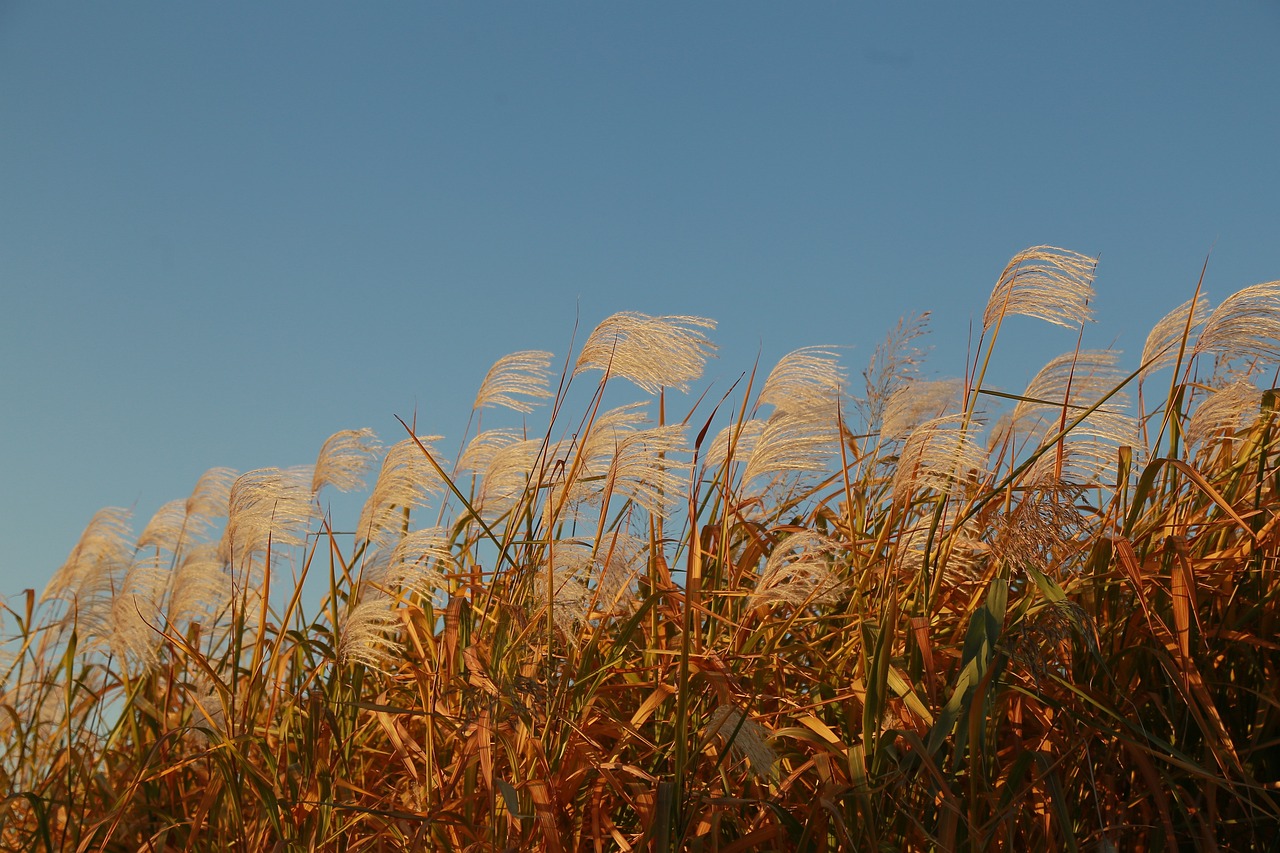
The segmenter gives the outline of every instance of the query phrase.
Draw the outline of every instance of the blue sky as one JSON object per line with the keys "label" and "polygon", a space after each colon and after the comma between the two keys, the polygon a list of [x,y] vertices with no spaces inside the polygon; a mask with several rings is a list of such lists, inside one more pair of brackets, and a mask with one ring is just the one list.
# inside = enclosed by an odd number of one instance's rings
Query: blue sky
{"label": "blue sky", "polygon": [[[1085,342],[1136,351],[1153,321],[1189,296],[1210,251],[1206,288],[1214,302],[1244,286],[1280,278],[1280,5],[1257,2],[1210,4],[1003,4],[563,3],[207,4],[8,2],[0,15],[0,593],[44,585],[98,507],[133,506],[138,528],[163,501],[184,497],[205,468],[307,464],[329,433],[362,425],[398,441],[397,413],[457,443],[478,383],[494,359],[518,349],[544,348],[564,357],[577,318],[583,331],[617,310],[711,316],[721,350],[706,379],[722,390],[760,355],[764,367],[800,345],[841,345],[853,376],[901,314],[933,310],[931,374],[962,375],[967,336],[1006,260],[1023,247],[1046,243],[1100,256],[1096,325]],[[1071,333],[1027,319],[1011,325],[997,377],[1015,391],[1043,362],[1075,345]]]}

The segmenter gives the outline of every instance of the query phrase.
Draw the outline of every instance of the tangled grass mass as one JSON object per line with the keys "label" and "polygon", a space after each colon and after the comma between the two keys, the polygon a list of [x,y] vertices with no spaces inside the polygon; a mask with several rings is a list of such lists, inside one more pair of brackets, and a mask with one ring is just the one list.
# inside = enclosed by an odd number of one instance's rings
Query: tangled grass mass
{"label": "tangled grass mass", "polygon": [[[384,449],[369,429],[334,434],[312,467],[205,473],[188,498],[164,505],[135,537],[123,509],[99,511],[47,587],[6,601],[0,693],[0,842],[7,851],[442,850],[1272,850],[1280,833],[1280,430],[1274,381],[1280,358],[1280,281],[1248,287],[1213,307],[1199,289],[1154,328],[1136,365],[1109,351],[1070,350],[1040,370],[1020,394],[997,391],[984,381],[1006,318],[1023,314],[1074,332],[1091,319],[1094,259],[1038,246],[1011,259],[986,304],[973,361],[952,381],[918,377],[925,316],[902,321],[854,381],[828,348],[794,351],[772,369],[696,399],[715,324],[699,317],[618,314],[600,323],[560,371],[549,352],[521,352],[499,360],[483,381],[457,458],[408,426]],[[358,519],[331,519],[318,498],[327,489],[369,491]],[[605,405],[621,392],[640,402]]]}

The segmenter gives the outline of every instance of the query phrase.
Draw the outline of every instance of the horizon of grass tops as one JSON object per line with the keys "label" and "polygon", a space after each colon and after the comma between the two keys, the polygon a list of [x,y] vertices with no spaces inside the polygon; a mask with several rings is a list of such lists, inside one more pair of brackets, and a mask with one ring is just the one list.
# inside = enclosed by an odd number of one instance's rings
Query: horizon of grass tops
{"label": "horizon of grass tops", "polygon": [[[1280,364],[1280,281],[1247,287],[1213,308],[1199,288],[1150,331],[1139,363],[1123,367],[1117,353],[1069,348],[1013,395],[984,385],[1006,316],[1029,315],[1075,333],[1092,318],[1094,258],[1037,245],[1008,262],[988,299],[974,356],[949,380],[918,379],[927,314],[900,322],[854,384],[830,347],[806,347],[679,412],[666,389],[697,392],[716,324],[707,318],[620,313],[600,322],[557,377],[552,353],[532,349],[501,358],[483,379],[458,453],[407,426],[384,447],[367,428],[336,432],[310,467],[208,471],[186,499],[165,504],[135,538],[124,509],[99,511],[45,589],[6,602],[0,692],[0,847],[54,850],[482,850],[1267,849],[1280,822],[1280,681],[1276,395],[1257,384]],[[327,488],[368,493],[358,518],[341,524],[322,514],[318,497]],[[633,389],[638,401],[606,408],[606,389]]]}

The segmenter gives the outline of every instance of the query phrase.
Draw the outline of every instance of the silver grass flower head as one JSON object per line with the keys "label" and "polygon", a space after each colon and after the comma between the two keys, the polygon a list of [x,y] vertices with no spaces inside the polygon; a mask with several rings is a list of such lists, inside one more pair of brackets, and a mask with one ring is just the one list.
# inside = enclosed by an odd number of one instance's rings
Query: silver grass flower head
{"label": "silver grass flower head", "polygon": [[788,535],[776,545],[768,558],[749,602],[750,607],[779,603],[794,606],[831,603],[837,600],[844,586],[843,581],[831,566],[835,556],[841,550],[838,543],[813,531],[799,531]]}
{"label": "silver grass flower head", "polygon": [[552,374],[550,368],[552,353],[532,350],[513,353],[498,360],[489,371],[482,382],[473,405],[473,410],[489,407],[503,407],[527,414],[532,412],[537,401],[553,398],[549,385]]}
{"label": "silver grass flower head", "polygon": [[739,462],[750,459],[765,429],[766,421],[762,419],[749,419],[744,421],[732,423],[719,431],[710,444],[705,457],[706,465],[713,470],[723,466],[731,460]]}
{"label": "silver grass flower head", "polygon": [[761,429],[742,476],[744,486],[753,482],[785,474],[800,474],[817,472],[825,469],[829,462],[838,437],[826,423],[815,422],[812,418],[782,413],[770,417]]}
{"label": "silver grass flower head", "polygon": [[310,486],[313,474],[309,466],[289,469],[267,468],[247,472],[236,479],[230,491],[227,521],[220,544],[219,555],[225,564],[239,563],[247,564],[253,554],[265,554],[269,544],[284,547],[302,544],[306,525],[311,520],[313,507]]}
{"label": "silver grass flower head", "polygon": [[807,347],[792,352],[782,358],[767,377],[758,399],[759,405],[773,405],[775,412],[809,417],[830,422],[835,429],[836,414],[841,404],[847,379],[834,353],[827,347]]}
{"label": "silver grass flower head", "polygon": [[216,467],[208,470],[200,477],[187,500],[186,510],[189,524],[196,519],[210,520],[225,517],[228,513],[231,488],[240,473],[232,469],[223,467]]}
{"label": "silver grass flower head", "polygon": [[138,538],[137,548],[141,550],[151,548],[172,553],[177,551],[187,529],[187,500],[179,499],[165,504],[153,515]]}
{"label": "silver grass flower head", "polygon": [[194,622],[202,622],[230,601],[233,594],[229,575],[224,571],[216,543],[201,543],[188,550],[176,570],[171,574],[167,613],[168,620],[175,625],[184,626]]}
{"label": "silver grass flower head", "polygon": [[530,489],[530,483],[538,479],[534,470],[543,454],[543,439],[528,439],[519,441],[495,452],[483,470],[478,502],[478,506],[490,515],[501,515],[515,505]]}
{"label": "silver grass flower head", "polygon": [[642,568],[644,545],[641,541],[624,533],[605,534],[596,544],[585,540],[567,539],[557,540],[552,547],[554,603],[552,620],[571,643],[578,642],[578,629],[592,618],[593,613],[608,616],[627,611],[634,601],[634,584]]}
{"label": "silver grass flower head", "polygon": [[[397,533],[404,523],[403,510],[424,506],[444,486],[436,468],[424,454],[414,439],[410,438],[392,445],[385,456],[373,490],[363,506],[357,530],[357,539],[369,541]],[[440,436],[427,436],[417,439],[434,455],[433,442],[440,440]]]}
{"label": "silver grass flower head", "polygon": [[1189,445],[1201,444],[1215,437],[1234,439],[1237,433],[1249,427],[1258,420],[1261,408],[1262,391],[1247,378],[1241,378],[1215,392],[1196,407],[1186,428],[1186,440]]}
{"label": "silver grass flower head", "polygon": [[41,601],[57,598],[72,601],[79,593],[80,588],[87,579],[104,572],[110,573],[127,564],[132,557],[131,536],[129,525],[130,512],[124,508],[109,507],[98,511],[87,526],[65,562],[53,576],[42,593]]}
{"label": "silver grass flower head", "polygon": [[633,403],[613,409],[598,416],[592,423],[586,435],[579,437],[577,445],[569,449],[558,446],[549,457],[553,460],[564,459],[564,472],[573,474],[573,482],[564,481],[556,484],[558,502],[581,505],[597,495],[600,489],[599,482],[607,476],[620,443],[625,436],[635,431],[647,421],[644,403]]}
{"label": "silver grass flower head", "polygon": [[109,639],[110,645],[120,659],[142,671],[158,662],[159,639],[165,627],[162,617],[161,605],[170,580],[170,558],[161,554],[150,554],[135,562],[125,574],[119,590],[111,601],[112,634]]}
{"label": "silver grass flower head", "polygon": [[437,590],[446,589],[448,585],[446,574],[457,573],[457,566],[453,556],[447,532],[442,528],[434,527],[412,531],[398,541],[391,553],[388,570],[384,582],[390,590],[401,588],[429,597]]}
{"label": "silver grass flower head", "polygon": [[523,440],[522,432],[512,429],[491,429],[480,432],[470,440],[458,460],[457,469],[482,475],[491,463],[495,455],[507,448]]}
{"label": "silver grass flower head", "polygon": [[952,492],[974,476],[985,473],[987,454],[976,442],[970,429],[965,427],[963,415],[946,415],[920,423],[910,434],[900,452],[891,488],[894,502],[902,504],[908,501],[912,494],[920,490],[931,490],[943,493]]}
{"label": "silver grass flower head", "polygon": [[668,316],[654,317],[634,312],[622,312],[607,318],[595,328],[585,343],[576,363],[574,375],[592,369],[608,371],[608,375],[625,377],[648,393],[655,393],[665,386],[687,392],[690,384],[701,376],[707,359],[715,348],[702,330],[715,328],[715,321],[693,316]]}
{"label": "silver grass flower head", "polygon": [[1280,280],[1256,285],[1243,289],[1224,300],[1208,317],[1194,348],[1194,354],[1210,353],[1225,361],[1239,357],[1276,361],[1280,360]]}
{"label": "silver grass flower head", "polygon": [[365,488],[365,477],[374,465],[381,447],[372,429],[361,429],[338,431],[327,439],[319,452],[312,480],[311,489],[313,496],[326,486],[331,486],[344,493]]}
{"label": "silver grass flower head", "polygon": [[[1123,414],[1098,410],[1092,413],[1073,428],[1063,439],[1063,457],[1061,470],[1057,469],[1058,462],[1056,449],[1050,449],[1033,465],[1038,477],[1049,476],[1070,483],[1097,485],[1115,485],[1119,448],[1124,445],[1132,450],[1139,469],[1146,455],[1137,418]],[[1052,440],[1061,431],[1059,422],[1046,422],[1038,446],[1042,446]]]}
{"label": "silver grass flower head", "polygon": [[902,438],[921,422],[954,412],[959,405],[963,384],[960,380],[950,379],[934,381],[916,381],[902,383],[890,396],[884,409],[881,430],[882,437],[892,440]]}
{"label": "silver grass flower head", "polygon": [[771,733],[765,726],[746,716],[734,706],[726,704],[717,706],[712,712],[702,733],[705,740],[715,736],[725,743],[736,760],[746,760],[750,773],[760,780],[771,780],[776,778],[777,753],[767,744]]}
{"label": "silver grass flower head", "polygon": [[[1061,423],[1061,409],[1064,403],[1068,406],[1067,422],[1072,421],[1123,381],[1124,377],[1117,367],[1119,353],[1113,350],[1084,350],[1065,353],[1049,361],[1031,381],[1013,410],[1012,429],[1016,431],[1026,428],[1027,422],[1034,429],[1050,422],[1056,424]],[[1122,391],[1111,396],[1099,412],[1119,412],[1127,407],[1130,398]]]}
{"label": "silver grass flower head", "polygon": [[914,342],[928,333],[929,311],[919,315],[904,317],[877,347],[862,374],[864,382],[863,396],[854,402],[862,414],[868,429],[873,430],[880,424],[887,401],[900,384],[914,379],[924,352]]}
{"label": "silver grass flower head", "polygon": [[618,437],[604,480],[580,480],[577,498],[585,503],[596,507],[605,499],[616,498],[631,500],[654,517],[666,517],[683,502],[689,484],[688,463],[675,457],[687,454],[684,424],[673,424],[626,432]]}
{"label": "silver grass flower head", "polygon": [[1037,246],[1025,250],[1014,256],[1003,271],[992,292],[984,311],[983,330],[988,331],[1006,315],[1029,315],[1070,329],[1094,318],[1089,304],[1095,295],[1092,284],[1097,261],[1093,258],[1066,250],[1048,246]]}
{"label": "silver grass flower head", "polygon": [[388,596],[374,595],[361,600],[347,612],[340,627],[340,638],[337,652],[339,661],[344,664],[359,663],[376,670],[383,670],[390,656],[390,650],[398,645],[397,634],[403,622]]}
{"label": "silver grass flower head", "polygon": [[1207,319],[1209,312],[1209,302],[1206,296],[1200,295],[1192,300],[1188,300],[1167,314],[1152,328],[1145,342],[1140,361],[1145,375],[1173,365],[1177,358],[1185,335],[1189,336],[1186,347],[1187,354],[1193,350],[1195,332]]}

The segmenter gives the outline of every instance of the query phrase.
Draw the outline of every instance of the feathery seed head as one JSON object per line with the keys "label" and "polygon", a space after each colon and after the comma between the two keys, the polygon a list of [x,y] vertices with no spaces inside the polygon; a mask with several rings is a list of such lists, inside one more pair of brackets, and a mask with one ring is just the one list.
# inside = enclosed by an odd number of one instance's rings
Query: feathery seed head
{"label": "feathery seed head", "polygon": [[892,483],[893,498],[896,503],[905,504],[914,492],[923,489],[947,492],[957,488],[976,472],[980,474],[985,471],[987,454],[975,441],[969,429],[965,427],[963,415],[946,415],[923,422],[911,432],[901,450]]}
{"label": "feathery seed head", "polygon": [[1189,445],[1199,444],[1218,436],[1231,440],[1237,433],[1253,424],[1260,414],[1262,391],[1247,378],[1241,378],[1215,392],[1197,406],[1186,428],[1186,439]]}
{"label": "feathery seed head", "polygon": [[1094,296],[1093,281],[1097,262],[1095,258],[1050,246],[1036,246],[1016,254],[1007,265],[994,288],[984,311],[983,330],[988,331],[1006,315],[1022,315],[1034,317],[1065,327],[1072,328],[1094,318],[1089,303]]}
{"label": "feathery seed head", "polygon": [[482,382],[473,405],[473,411],[485,407],[501,406],[523,413],[531,413],[536,403],[519,397],[529,397],[535,402],[553,397],[549,387],[551,375],[550,368],[552,353],[540,351],[522,351],[504,357],[498,360],[489,371]]}
{"label": "feathery seed head", "polygon": [[161,551],[176,552],[187,528],[187,500],[178,499],[165,504],[154,514],[139,536],[137,543],[137,549],[154,548]]}
{"label": "feathery seed head", "polygon": [[[1145,365],[1144,375],[1172,365],[1177,358],[1184,335],[1193,336],[1196,329],[1204,323],[1209,313],[1209,303],[1206,296],[1200,295],[1193,300],[1188,300],[1170,312],[1153,327],[1146,339],[1139,364]],[[1187,351],[1191,352],[1191,342],[1187,343]]]}
{"label": "feathery seed head", "polygon": [[882,436],[887,439],[898,439],[904,437],[920,422],[947,414],[958,406],[963,385],[959,379],[934,381],[919,381],[903,383],[892,393],[884,409],[881,430]]}
{"label": "feathery seed head", "polygon": [[836,601],[844,585],[831,566],[833,557],[841,550],[837,542],[813,531],[806,530],[789,534],[777,544],[768,558],[755,589],[749,600],[751,607],[772,603],[781,603],[796,606],[811,604],[828,604]]}
{"label": "feathery seed head", "polygon": [[707,359],[714,348],[701,329],[715,329],[715,321],[691,316],[672,316],[654,317],[634,312],[622,312],[607,318],[595,328],[585,343],[575,366],[574,375],[590,369],[606,370],[609,375],[627,378],[647,393],[655,393],[664,386],[687,391],[690,383],[701,376]]}
{"label": "feathery seed head", "polygon": [[760,780],[771,780],[776,778],[777,753],[767,744],[771,733],[766,727],[746,716],[738,708],[724,703],[713,710],[703,731],[703,738],[717,737],[725,743],[737,760],[746,759],[751,774]]}
{"label": "feathery seed head", "polygon": [[79,595],[81,586],[95,576],[112,573],[129,563],[133,550],[130,544],[129,511],[122,508],[109,507],[98,511],[87,526],[67,560],[53,576],[42,593],[41,602],[57,597],[71,602]]}
{"label": "feathery seed head", "polygon": [[244,563],[254,554],[264,554],[269,545],[288,546],[302,544],[302,531],[312,516],[312,497],[310,487],[313,473],[309,466],[289,469],[267,468],[247,472],[236,479],[230,490],[227,521],[220,544],[219,556],[224,563],[230,565],[236,561]]}
{"label": "feathery seed head", "polygon": [[353,430],[346,430],[335,433],[323,445],[316,462],[311,487],[312,494],[316,496],[327,484],[343,492],[361,489],[365,486],[365,476],[372,467],[376,457],[381,448],[373,431],[367,428]]}
{"label": "feathery seed head", "polygon": [[775,412],[801,416],[805,415],[834,423],[847,379],[834,354],[829,349],[821,347],[807,347],[795,351],[783,357],[769,374],[759,395],[759,404],[774,406]]}
{"label": "feathery seed head", "polygon": [[1194,348],[1194,354],[1211,353],[1224,360],[1240,357],[1250,357],[1273,361],[1280,360],[1280,280],[1256,285],[1243,289],[1224,300],[1208,317]]}
{"label": "feathery seed head", "polygon": [[[357,538],[368,541],[395,534],[404,524],[403,511],[424,505],[443,488],[443,483],[436,469],[413,438],[393,444],[387,452],[373,490],[363,506],[357,531]],[[428,451],[433,451],[431,445],[440,436],[426,436],[418,439]]]}

